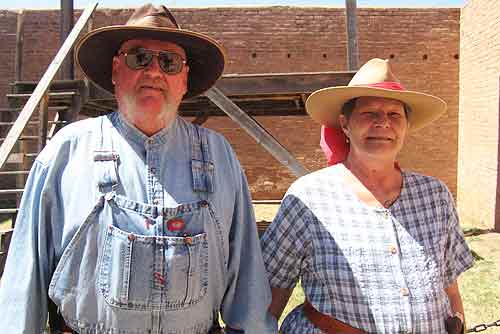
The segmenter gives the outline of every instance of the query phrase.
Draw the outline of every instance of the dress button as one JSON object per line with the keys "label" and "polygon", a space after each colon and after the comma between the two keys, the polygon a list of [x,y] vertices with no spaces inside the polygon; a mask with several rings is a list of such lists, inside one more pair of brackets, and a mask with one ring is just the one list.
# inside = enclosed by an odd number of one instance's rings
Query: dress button
{"label": "dress button", "polygon": [[390,253],[394,255],[397,254],[397,248],[393,245],[392,244],[389,248]]}
{"label": "dress button", "polygon": [[400,291],[402,296],[408,296],[409,294],[409,290],[406,288],[401,288],[401,289]]}

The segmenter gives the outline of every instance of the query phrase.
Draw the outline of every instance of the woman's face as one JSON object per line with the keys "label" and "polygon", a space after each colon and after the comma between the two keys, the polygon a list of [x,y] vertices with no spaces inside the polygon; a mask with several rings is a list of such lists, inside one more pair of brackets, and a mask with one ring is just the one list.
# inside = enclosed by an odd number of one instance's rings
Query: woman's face
{"label": "woman's face", "polygon": [[355,106],[349,119],[342,115],[339,116],[340,123],[344,132],[349,139],[351,150],[354,154],[359,153],[361,157],[366,156],[378,159],[390,159],[395,160],[397,155],[402,148],[408,128],[408,121],[405,114],[403,102],[397,100],[377,97],[361,97],[356,100]]}

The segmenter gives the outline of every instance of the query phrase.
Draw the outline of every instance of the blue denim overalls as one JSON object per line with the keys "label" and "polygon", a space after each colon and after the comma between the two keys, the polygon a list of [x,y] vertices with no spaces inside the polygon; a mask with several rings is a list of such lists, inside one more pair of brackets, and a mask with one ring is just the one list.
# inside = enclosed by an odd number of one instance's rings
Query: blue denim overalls
{"label": "blue denim overalls", "polygon": [[[227,265],[225,256],[211,252],[221,252],[223,240],[220,224],[217,220],[210,202],[210,197],[214,190],[213,181],[214,165],[211,160],[206,130],[200,127],[189,126],[191,142],[191,169],[193,190],[199,195],[199,201],[181,204],[176,207],[160,207],[131,200],[115,192],[121,181],[116,169],[118,161],[128,157],[119,157],[113,150],[112,134],[103,116],[100,123],[102,131],[94,153],[94,167],[95,181],[99,191],[95,206],[66,248],[57,266],[50,283],[49,296],[57,304],[62,315],[69,326],[79,333],[143,333],[160,334],[175,333],[206,334],[210,329],[219,309],[213,309],[213,295],[208,291],[209,270],[221,270],[217,277],[224,277],[223,268]],[[194,322],[189,318],[191,314],[204,315],[205,320]]]}

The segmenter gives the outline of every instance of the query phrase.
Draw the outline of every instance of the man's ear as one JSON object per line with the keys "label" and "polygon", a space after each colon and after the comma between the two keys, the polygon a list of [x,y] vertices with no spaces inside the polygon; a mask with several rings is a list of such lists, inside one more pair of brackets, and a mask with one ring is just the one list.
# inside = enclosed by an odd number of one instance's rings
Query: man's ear
{"label": "man's ear", "polygon": [[117,70],[118,64],[119,66],[119,61],[118,57],[114,56],[112,62],[112,82],[114,86],[115,84],[115,78]]}

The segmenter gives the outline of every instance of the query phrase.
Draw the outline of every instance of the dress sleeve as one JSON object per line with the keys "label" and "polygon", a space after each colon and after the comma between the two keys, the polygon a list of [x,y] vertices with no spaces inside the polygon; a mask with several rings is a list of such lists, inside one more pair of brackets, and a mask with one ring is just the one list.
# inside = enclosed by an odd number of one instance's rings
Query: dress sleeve
{"label": "dress sleeve", "polygon": [[263,252],[263,256],[271,287],[276,288],[284,288],[289,289],[295,286],[300,276],[301,272],[302,263],[306,255],[308,243],[307,218],[309,210],[299,197],[295,195],[289,190],[282,201],[280,208],[275,218],[264,234],[261,240],[261,244]]}
{"label": "dress sleeve", "polygon": [[0,310],[2,310],[2,319],[1,323],[2,333],[41,333],[45,330],[47,318],[48,288],[50,281],[51,269],[54,259],[54,253],[51,240],[50,225],[50,210],[48,206],[50,194],[45,191],[46,169],[39,161],[34,163],[25,187],[26,190],[21,200],[19,213],[16,222],[5,269],[0,287]]}
{"label": "dress sleeve", "polygon": [[447,287],[457,279],[459,275],[473,266],[473,258],[468,246],[466,243],[462,230],[459,224],[459,221],[453,199],[447,188],[446,189],[444,203],[448,226],[448,235],[445,247],[445,287]]}

